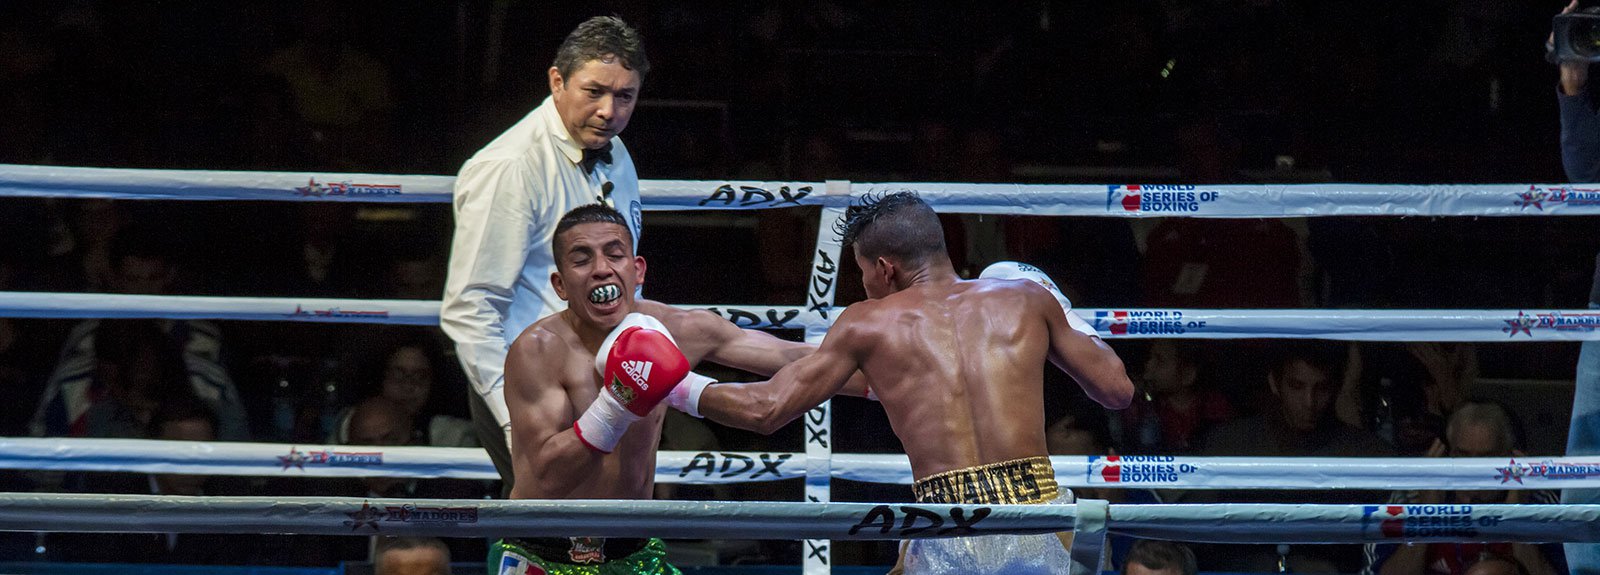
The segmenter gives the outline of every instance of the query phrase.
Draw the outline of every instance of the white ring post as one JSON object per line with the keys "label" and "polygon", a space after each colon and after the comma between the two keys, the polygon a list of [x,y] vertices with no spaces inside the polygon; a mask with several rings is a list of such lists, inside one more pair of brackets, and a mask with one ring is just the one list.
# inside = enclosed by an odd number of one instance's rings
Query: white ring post
{"label": "white ring post", "polygon": [[1072,562],[1070,569],[1071,575],[1099,575],[1106,541],[1109,515],[1109,504],[1108,500],[1077,499],[1077,513],[1074,520],[1073,541],[1070,550]]}
{"label": "white ring post", "polygon": [[[813,268],[807,291],[808,312],[822,314],[825,319],[832,312],[842,248],[842,240],[835,230],[835,224],[844,220],[846,209],[837,207],[823,208],[820,219]],[[831,461],[832,451],[830,402],[825,402],[805,414],[806,483],[805,492],[806,500],[812,502],[831,502]],[[831,571],[831,548],[828,540],[806,540],[804,544],[803,575],[828,575]],[[808,343],[820,344],[826,333],[826,327],[807,328],[806,339]]]}

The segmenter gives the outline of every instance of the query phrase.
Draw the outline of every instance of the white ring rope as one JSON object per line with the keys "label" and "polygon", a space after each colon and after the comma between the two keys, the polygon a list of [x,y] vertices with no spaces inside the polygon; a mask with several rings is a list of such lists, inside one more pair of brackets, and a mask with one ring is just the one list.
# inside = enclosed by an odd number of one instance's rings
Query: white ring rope
{"label": "white ring rope", "polygon": [[[1070,487],[1224,489],[1433,489],[1441,485],[1478,490],[1600,488],[1600,456],[1493,458],[1347,458],[1131,456],[1053,456],[1058,483]],[[390,477],[495,479],[499,477],[482,449],[467,448],[292,445],[286,444],[66,438],[0,438],[0,469],[131,472],[280,477]],[[807,477],[809,459],[806,453],[661,451],[657,457],[657,483],[727,484]],[[826,473],[832,478],[871,483],[910,485],[913,479],[906,455],[832,453]]]}
{"label": "white ring rope", "polygon": [[[53,516],[52,530],[258,532],[344,533],[387,526],[395,532],[455,535],[584,535],[748,538],[755,534],[810,540],[805,573],[827,573],[826,539],[886,538],[965,534],[938,531],[947,518],[964,529],[978,524],[975,507],[963,520],[961,507],[809,503],[560,502],[366,501],[322,499],[188,498],[88,495],[13,495],[0,498],[0,529],[37,530],[37,517]],[[764,182],[641,181],[646,210],[751,209],[825,205],[825,218],[863,193],[915,189],[938,211],[953,213],[1120,217],[1489,216],[1600,215],[1600,187],[1592,185],[1360,185],[1344,184],[1221,186],[792,183]],[[1077,506],[986,506],[983,529],[1046,532],[1085,528],[1073,573],[1094,572],[1104,527],[1133,535],[1180,540],[1327,542],[1385,540],[1597,541],[1597,508],[1585,506],[1111,506],[1087,500]],[[1245,310],[1085,310],[1079,310],[1105,337],[1278,338],[1419,341],[1599,340],[1600,315],[1586,310]],[[449,202],[454,179],[438,176],[149,170],[0,165],[0,197],[67,197],[133,199]],[[1420,487],[1482,483],[1480,462],[1405,460],[1373,466],[1354,460],[1275,460],[1088,457],[1056,462],[1065,485],[1161,486],[1235,487],[1242,478],[1271,479],[1270,487],[1286,487],[1285,478],[1310,479],[1314,488],[1367,486],[1376,477],[1381,489],[1407,488],[1391,474],[1413,464],[1468,473],[1466,479],[1408,472],[1403,478],[1429,478]],[[436,324],[438,302],[33,294],[0,293],[0,317],[144,317]],[[712,482],[758,480],[733,471],[735,462],[776,466],[809,470],[808,497],[826,499],[830,477],[903,483],[910,479],[904,456],[833,454],[829,445],[807,445],[807,454],[696,454],[677,467],[677,479]],[[280,474],[312,462],[316,473],[364,475],[378,467],[423,478],[438,473],[484,473],[481,450],[463,472],[441,450],[368,452],[350,448],[275,453]],[[812,281],[827,277],[829,285],[804,307],[715,306],[718,313],[744,327],[804,328],[813,341],[830,325],[833,270],[815,262]],[[1553,481],[1547,488],[1585,486],[1600,464],[1551,460],[1538,463],[1485,460],[1502,484]],[[259,455],[209,443],[209,448],[185,446],[208,464],[225,452],[219,474],[261,467]],[[122,471],[173,472],[195,462],[145,461],[123,452],[105,459]],[[18,467],[103,465],[57,453],[43,458],[14,457]],[[657,481],[673,482],[674,453],[662,453]],[[819,231],[818,263],[839,253]],[[832,429],[824,406],[819,423],[806,429],[819,437]],[[853,517],[860,519],[844,534],[838,528]],[[17,453],[0,448],[0,460]],[[918,517],[930,526],[919,534]]]}
{"label": "white ring rope", "polygon": [[[1232,309],[1112,309],[1082,308],[1074,310],[1106,338],[1189,338],[1193,339],[1302,338],[1367,341],[1454,341],[1471,342],[1600,340],[1600,311],[1583,309],[1420,310]],[[61,318],[143,318],[289,321],[438,325],[438,301],[186,296],[21,292],[0,292],[0,317]],[[813,334],[831,324],[836,309],[830,305],[804,306],[743,306],[718,304],[680,305],[686,309],[708,309],[741,327],[765,329],[804,329]]]}
{"label": "white ring rope", "polygon": [[[1600,215],[1600,184],[1391,185],[1385,184],[1216,185],[1039,185],[1005,184],[800,182],[642,180],[639,187],[645,210],[754,209],[809,205],[842,206],[852,196],[887,190],[914,189],[939,211],[953,213],[1065,216],[1157,217],[1456,216]],[[0,164],[0,196],[194,200],[265,200],[449,202],[453,177],[408,175],[120,169]]]}
{"label": "white ring rope", "polygon": [[286,533],[332,535],[436,535],[456,537],[557,536],[854,540],[928,538],[1010,533],[1021,534],[1072,531],[1079,513],[1100,511],[1109,531],[1139,537],[1187,541],[1245,543],[1330,543],[1456,541],[1536,542],[1600,542],[1600,505],[1309,505],[1255,504],[1160,505],[950,505],[917,504],[562,500],[483,500],[231,497],[0,493],[0,530],[25,531],[187,533]]}

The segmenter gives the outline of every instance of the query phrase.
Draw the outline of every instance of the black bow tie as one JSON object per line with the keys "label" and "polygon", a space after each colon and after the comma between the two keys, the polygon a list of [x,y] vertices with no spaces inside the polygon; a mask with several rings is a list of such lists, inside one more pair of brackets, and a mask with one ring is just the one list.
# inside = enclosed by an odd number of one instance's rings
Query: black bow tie
{"label": "black bow tie", "polygon": [[584,149],[579,165],[587,173],[593,173],[596,164],[602,162],[608,165],[612,163],[612,143],[607,142],[604,146],[598,149]]}

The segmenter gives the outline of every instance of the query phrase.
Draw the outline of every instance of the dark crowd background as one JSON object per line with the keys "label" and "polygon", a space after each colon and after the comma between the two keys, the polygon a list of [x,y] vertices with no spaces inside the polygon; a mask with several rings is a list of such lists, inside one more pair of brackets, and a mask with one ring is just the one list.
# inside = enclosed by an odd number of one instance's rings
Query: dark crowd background
{"label": "dark crowd background", "polygon": [[[452,175],[469,155],[548,95],[545,72],[563,35],[586,16],[615,13],[641,29],[654,67],[625,140],[644,179],[1145,184],[1561,182],[1553,70],[1541,52],[1557,2],[1292,0],[941,2],[421,2],[125,2],[0,2],[0,164]],[[465,384],[447,341],[436,329],[292,323],[0,319],[0,435],[151,437],[327,443],[464,445]],[[1600,240],[1593,217],[1216,219],[945,216],[955,261],[969,275],[996,259],[1028,260],[1053,273],[1081,307],[1583,309]],[[1576,344],[1437,344],[1113,341],[1142,390],[1133,410],[1109,415],[1092,408],[1063,376],[1047,382],[1053,436],[1067,453],[1426,455],[1457,407],[1482,401],[1508,406],[1519,430],[1519,453],[1559,454],[1570,404]],[[448,205],[133,201],[0,199],[0,290],[438,299],[451,228]],[[817,211],[650,213],[641,251],[655,262],[646,294],[671,303],[799,304],[803,299]],[[471,482],[293,482],[0,472],[7,489],[484,497],[498,488]],[[188,538],[139,538],[155,561],[317,565],[370,557],[361,539],[266,537],[245,548]],[[669,422],[664,448],[798,450],[798,426],[765,438],[684,419]],[[837,452],[898,450],[878,407],[847,399],[836,402]],[[5,558],[133,560],[95,538],[31,535],[6,540]],[[795,542],[712,542],[698,557],[707,561],[792,562]],[[708,488],[662,486],[663,497],[798,500],[798,483]],[[1283,358],[1300,358],[1325,376],[1299,405],[1267,381]],[[1258,453],[1246,424],[1282,425],[1308,409],[1317,425],[1297,441]],[[837,499],[909,500],[907,488],[844,484]],[[841,563],[889,563],[894,550],[887,545],[838,546]],[[1362,566],[1359,549],[1295,559],[1350,572]],[[1249,569],[1239,553],[1201,551],[1202,569]],[[848,261],[838,297],[841,305],[864,297]],[[481,542],[459,540],[457,559],[481,557]],[[1316,494],[1364,503],[1385,494]],[[1351,426],[1375,441],[1343,444]],[[1221,500],[1252,501],[1258,494],[1221,494]]]}

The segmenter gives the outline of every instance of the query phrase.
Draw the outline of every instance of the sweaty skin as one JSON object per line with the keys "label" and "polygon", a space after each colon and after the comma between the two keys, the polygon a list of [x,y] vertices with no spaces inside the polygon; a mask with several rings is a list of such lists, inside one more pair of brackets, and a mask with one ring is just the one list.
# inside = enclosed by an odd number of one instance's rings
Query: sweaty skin
{"label": "sweaty skin", "polygon": [[[629,313],[636,311],[658,318],[669,331],[692,366],[705,359],[739,369],[769,375],[813,350],[808,344],[785,341],[759,331],[741,329],[711,312],[682,310],[653,301],[633,299],[634,287],[644,280],[644,260],[632,255],[631,235],[623,226],[610,223],[583,223],[563,232],[557,272],[551,281],[570,308],[530,325],[510,347],[506,367],[506,395],[512,423],[512,456],[516,480],[510,495],[512,499],[651,499],[658,444],[666,403],[657,406],[648,416],[630,426],[612,453],[602,454],[583,446],[572,429],[574,421],[594,402],[602,386],[593,361],[604,338]],[[590,301],[589,294],[599,286],[619,286],[621,297],[601,305]]]}
{"label": "sweaty skin", "polygon": [[906,452],[916,479],[951,470],[1047,454],[1042,395],[1043,368],[1047,358],[1078,381],[1091,398],[1111,409],[1121,409],[1132,400],[1133,387],[1116,355],[1100,341],[1071,329],[1059,304],[1045,288],[1026,280],[960,280],[952,273],[924,272],[906,287],[884,297],[853,304],[842,313],[817,352],[784,368],[770,381],[751,384],[709,386],[700,399],[700,411],[707,417],[722,424],[769,433],[836,393],[858,369],[879,398]]}

